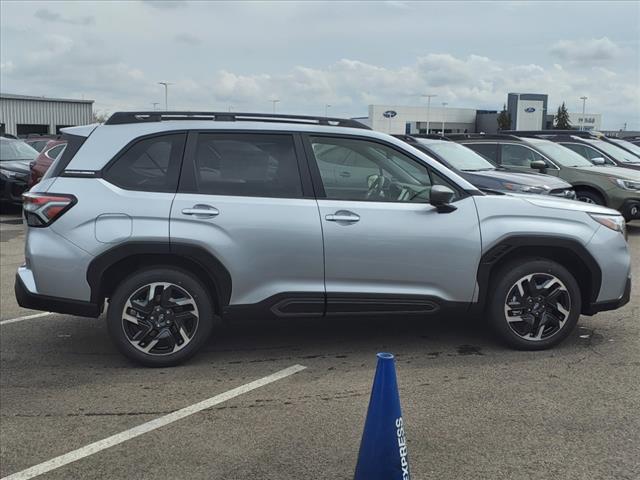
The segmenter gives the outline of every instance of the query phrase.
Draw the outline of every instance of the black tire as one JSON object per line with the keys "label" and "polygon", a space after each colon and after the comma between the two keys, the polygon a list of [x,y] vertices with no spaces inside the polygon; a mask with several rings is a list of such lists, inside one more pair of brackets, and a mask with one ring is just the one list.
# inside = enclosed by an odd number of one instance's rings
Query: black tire
{"label": "black tire", "polygon": [[[214,311],[212,301],[205,288],[197,278],[188,272],[172,267],[157,267],[136,272],[120,283],[110,299],[107,315],[108,331],[117,348],[128,358],[143,365],[153,367],[166,367],[178,365],[193,356],[209,339],[215,322]],[[159,294],[145,304],[139,300],[144,296],[151,296],[151,284],[170,284],[169,288],[157,285],[153,291]],[[126,313],[135,313],[137,322],[129,322],[124,318]],[[148,347],[156,339],[155,346],[147,353],[141,350],[143,345]],[[131,306],[145,308],[145,312],[136,312]],[[154,309],[159,309],[167,315],[160,316]],[[165,290],[169,292],[166,299],[162,294]],[[178,300],[173,299],[174,294],[182,299]],[[152,309],[150,314],[146,314],[146,309]],[[140,337],[148,331],[148,335]],[[129,307],[125,313],[125,306]]]}
{"label": "black tire", "polygon": [[599,193],[588,190],[582,190],[578,189],[576,192],[576,198],[578,201],[582,201],[587,203],[591,203],[603,206],[606,206],[606,202],[603,197]]}
{"label": "black tire", "polygon": [[[488,320],[492,328],[505,343],[514,348],[522,350],[540,350],[552,347],[563,341],[574,329],[579,318],[582,304],[580,288],[575,278],[565,267],[551,260],[539,258],[524,258],[504,265],[492,277],[491,287],[492,297],[488,299]],[[546,295],[542,285],[552,285]],[[529,290],[536,292],[529,296]],[[515,321],[520,317],[523,321]],[[523,280],[530,276],[530,280]],[[551,282],[554,277],[557,281]],[[524,290],[524,295],[519,294]]]}

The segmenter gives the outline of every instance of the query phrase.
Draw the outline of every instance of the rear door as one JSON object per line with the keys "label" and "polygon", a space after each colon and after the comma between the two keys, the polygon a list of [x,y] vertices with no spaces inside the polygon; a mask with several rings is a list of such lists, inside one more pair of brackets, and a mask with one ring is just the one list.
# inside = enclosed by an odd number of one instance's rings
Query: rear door
{"label": "rear door", "polygon": [[[307,152],[316,188],[324,236],[327,315],[390,313],[430,313],[450,304],[465,305],[473,299],[481,247],[478,219],[473,198],[459,191],[455,202],[456,210],[450,213],[440,213],[428,203],[431,186],[439,184],[455,187],[434,171],[396,147],[363,138],[311,135],[306,138]],[[333,151],[335,156],[360,159],[349,171],[352,179],[359,178],[359,182],[346,189],[333,177],[325,175],[319,166],[326,151]]]}
{"label": "rear door", "polygon": [[296,135],[285,133],[202,131],[189,134],[179,189],[172,207],[170,228],[171,246],[182,244],[195,245],[205,249],[217,258],[228,271],[232,279],[231,306],[252,305],[262,302],[278,315],[322,315],[324,308],[324,283],[322,235],[317,204],[313,194],[306,164],[300,162],[300,139]]}

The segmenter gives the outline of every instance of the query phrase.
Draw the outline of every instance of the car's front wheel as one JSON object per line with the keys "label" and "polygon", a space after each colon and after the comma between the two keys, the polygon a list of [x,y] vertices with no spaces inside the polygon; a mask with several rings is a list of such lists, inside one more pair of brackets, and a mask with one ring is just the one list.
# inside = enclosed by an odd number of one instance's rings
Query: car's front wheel
{"label": "car's front wheel", "polygon": [[211,301],[204,287],[198,279],[185,271],[167,267],[149,269],[134,273],[119,285],[110,299],[107,315],[108,330],[112,339],[120,351],[129,358],[144,365],[159,367],[174,366],[188,359],[200,349],[210,336],[214,321],[214,313]]}
{"label": "car's front wheel", "polygon": [[497,272],[492,283],[492,296],[488,310],[490,324],[503,340],[511,346],[519,349],[532,350],[544,349],[557,345],[569,335],[577,323],[581,309],[581,294],[579,286],[573,275],[564,267],[556,262],[545,259],[527,258],[507,265]]}

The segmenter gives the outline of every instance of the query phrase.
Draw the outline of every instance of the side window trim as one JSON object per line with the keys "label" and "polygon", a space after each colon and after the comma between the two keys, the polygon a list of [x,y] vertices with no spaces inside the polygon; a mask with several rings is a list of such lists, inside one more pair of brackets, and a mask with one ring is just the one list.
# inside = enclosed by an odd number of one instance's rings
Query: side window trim
{"label": "side window trim", "polygon": [[456,202],[470,196],[468,192],[451,180],[444,174],[434,169],[429,165],[417,158],[410,152],[400,149],[395,145],[376,138],[356,135],[350,135],[315,132],[304,132],[302,136],[307,161],[311,174],[314,190],[318,199],[328,199],[326,193],[317,162],[312,146],[311,137],[321,137],[328,138],[365,141],[384,146],[391,149],[400,155],[404,155],[414,162],[425,167],[431,180],[434,173],[442,178],[457,194]]}
{"label": "side window trim", "polygon": [[[299,134],[295,132],[276,130],[272,131],[256,130],[234,130],[208,129],[201,129],[197,130],[189,130],[177,189],[178,193],[187,193],[209,195],[205,193],[198,192],[196,177],[196,157],[199,135],[213,134],[228,135],[286,135],[292,138],[297,167],[302,191],[302,195],[294,198],[315,198],[311,178],[305,156],[303,144]],[[291,198],[293,197],[272,197],[275,198]],[[261,198],[259,195],[254,198]],[[264,198],[273,198],[271,197],[261,197]]]}

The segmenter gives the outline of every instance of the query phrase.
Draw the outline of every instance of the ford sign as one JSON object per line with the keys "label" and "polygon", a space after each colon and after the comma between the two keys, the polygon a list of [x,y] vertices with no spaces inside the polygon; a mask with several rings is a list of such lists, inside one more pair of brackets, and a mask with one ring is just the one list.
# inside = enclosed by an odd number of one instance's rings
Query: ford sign
{"label": "ford sign", "polygon": [[384,112],[383,115],[386,118],[392,118],[396,116],[397,114],[397,112],[392,110],[388,110]]}
{"label": "ford sign", "polygon": [[533,107],[528,107],[523,110],[527,113],[531,113],[535,112],[536,109]]}

